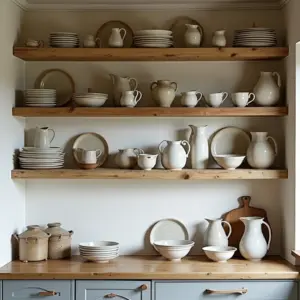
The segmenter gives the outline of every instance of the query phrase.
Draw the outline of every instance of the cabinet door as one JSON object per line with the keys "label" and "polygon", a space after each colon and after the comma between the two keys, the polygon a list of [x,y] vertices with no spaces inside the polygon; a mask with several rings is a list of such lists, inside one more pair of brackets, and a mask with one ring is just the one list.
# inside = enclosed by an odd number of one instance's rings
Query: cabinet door
{"label": "cabinet door", "polygon": [[151,296],[151,283],[148,281],[98,281],[76,281],[76,300],[105,300],[109,299],[120,300],[150,300]]}
{"label": "cabinet door", "polygon": [[197,282],[155,282],[154,286],[155,300],[210,300],[237,300],[235,299],[244,300],[297,300],[297,288],[298,283],[293,281],[201,281]]}
{"label": "cabinet door", "polygon": [[3,299],[8,300],[19,300],[36,299],[40,298],[50,300],[50,299],[61,300],[74,300],[73,294],[74,296],[73,284],[71,281],[65,280],[4,280],[3,283]]}

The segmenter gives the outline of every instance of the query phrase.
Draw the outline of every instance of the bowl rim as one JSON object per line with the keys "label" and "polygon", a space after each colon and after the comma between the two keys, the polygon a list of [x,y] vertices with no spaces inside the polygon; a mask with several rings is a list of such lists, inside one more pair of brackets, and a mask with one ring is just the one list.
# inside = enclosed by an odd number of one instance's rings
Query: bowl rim
{"label": "bowl rim", "polygon": [[207,247],[203,247],[202,250],[206,252],[206,251],[212,253],[225,253],[223,252],[227,253],[236,252],[238,248],[230,246],[225,247],[227,246],[205,246]]}
{"label": "bowl rim", "polygon": [[246,156],[245,155],[233,154],[220,154],[212,156],[215,158],[238,158],[242,159],[243,157],[243,160]]}
{"label": "bowl rim", "polygon": [[[194,246],[195,242],[191,240],[157,240],[159,241],[154,241],[153,244],[158,247],[178,247],[180,248],[185,247],[189,247]],[[177,242],[177,244],[167,245],[161,243],[165,243],[167,242]],[[180,244],[181,243],[183,244]]]}

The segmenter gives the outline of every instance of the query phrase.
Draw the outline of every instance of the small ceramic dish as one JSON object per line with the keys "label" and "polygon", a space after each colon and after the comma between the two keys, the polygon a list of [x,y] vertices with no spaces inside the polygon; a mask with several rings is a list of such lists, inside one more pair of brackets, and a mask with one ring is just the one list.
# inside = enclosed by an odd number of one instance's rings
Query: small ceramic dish
{"label": "small ceramic dish", "polygon": [[205,253],[208,258],[216,262],[218,262],[223,263],[232,258],[234,254],[237,250],[237,248],[233,247],[211,246],[207,246],[209,247],[203,247],[202,249]]}
{"label": "small ceramic dish", "polygon": [[243,162],[245,158],[245,156],[233,155],[218,155],[213,157],[219,166],[220,166],[224,169],[229,170],[234,170],[240,166]]}

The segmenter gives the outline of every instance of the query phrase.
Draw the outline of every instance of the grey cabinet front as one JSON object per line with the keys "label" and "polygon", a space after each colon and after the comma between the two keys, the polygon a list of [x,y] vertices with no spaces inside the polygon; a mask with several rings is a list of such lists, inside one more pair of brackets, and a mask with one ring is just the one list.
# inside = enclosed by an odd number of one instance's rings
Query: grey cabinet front
{"label": "grey cabinet front", "polygon": [[104,280],[98,281],[86,281],[80,280],[76,282],[76,300],[105,300],[109,299],[120,300],[151,300],[151,282],[147,281],[108,281]]}
{"label": "grey cabinet front", "polygon": [[4,280],[3,283],[3,299],[8,300],[15,300],[44,299],[51,300],[49,299],[62,300],[73,300],[74,298],[73,284],[72,281],[66,280]]}
{"label": "grey cabinet front", "polygon": [[189,281],[181,282],[154,282],[154,288],[155,300],[214,300],[292,300],[297,300],[298,295],[298,283],[293,281],[248,281],[197,281],[187,282]]}

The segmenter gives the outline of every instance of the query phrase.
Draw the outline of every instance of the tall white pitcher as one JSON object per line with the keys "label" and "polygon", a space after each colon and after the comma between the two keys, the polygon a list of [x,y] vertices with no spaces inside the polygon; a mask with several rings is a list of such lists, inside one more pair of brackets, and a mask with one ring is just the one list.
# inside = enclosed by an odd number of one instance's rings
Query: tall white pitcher
{"label": "tall white pitcher", "polygon": [[[47,127],[38,128],[37,126],[36,130],[34,142],[34,147],[39,148],[49,148],[51,143],[55,137],[55,133],[54,130]],[[52,138],[50,138],[50,131],[52,134]]]}

